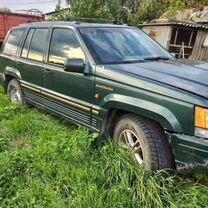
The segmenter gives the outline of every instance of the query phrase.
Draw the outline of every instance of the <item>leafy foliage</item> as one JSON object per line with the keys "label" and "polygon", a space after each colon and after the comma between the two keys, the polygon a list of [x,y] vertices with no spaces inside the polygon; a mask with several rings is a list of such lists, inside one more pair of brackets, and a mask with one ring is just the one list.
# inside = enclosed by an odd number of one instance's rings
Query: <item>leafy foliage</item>
{"label": "leafy foliage", "polygon": [[119,20],[131,25],[137,25],[145,21],[150,21],[158,18],[164,13],[166,13],[166,17],[175,19],[176,12],[185,8],[198,7],[208,5],[208,0],[147,0],[139,0],[141,1],[135,0],[66,0],[66,2],[69,6],[69,10],[61,10],[60,4],[60,0],[59,0],[55,11],[60,11],[55,14],[52,19],[57,20],[61,20],[69,18],[70,16],[78,18],[96,18],[114,20]]}
{"label": "leafy foliage", "polygon": [[61,0],[58,0],[58,2],[56,6],[55,12],[56,13],[52,14],[52,16],[48,18],[53,21],[65,20],[70,17],[71,13],[70,12],[70,8],[68,8],[62,9],[61,4]]}
{"label": "leafy foliage", "polygon": [[198,7],[199,8],[204,6],[208,6],[208,0],[189,0],[188,2],[187,0],[186,6],[190,8],[194,7]]}
{"label": "leafy foliage", "polygon": [[149,1],[141,0],[139,5],[135,13],[129,13],[128,20],[129,24],[133,25],[137,25],[139,24],[147,21],[148,22],[154,19],[156,19],[160,17],[163,13],[167,7],[168,5],[169,4],[162,1],[154,0]]}
{"label": "leafy foliage", "polygon": [[121,20],[125,22],[127,22],[128,17],[128,13],[135,10],[136,9],[138,5],[138,1],[134,0],[83,0],[66,0],[66,1],[70,6],[72,14],[77,17],[82,17],[89,18],[87,17],[94,18],[99,18],[108,19]]}

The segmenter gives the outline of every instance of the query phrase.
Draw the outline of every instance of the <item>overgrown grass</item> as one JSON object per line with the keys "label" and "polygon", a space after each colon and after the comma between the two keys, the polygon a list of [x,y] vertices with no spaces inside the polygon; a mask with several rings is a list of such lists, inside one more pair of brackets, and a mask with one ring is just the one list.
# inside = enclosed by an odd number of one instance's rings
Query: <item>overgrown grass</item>
{"label": "overgrown grass", "polygon": [[10,105],[0,88],[0,207],[49,207],[98,208],[111,208],[116,207],[129,208],[150,207],[148,208],[171,207],[188,207],[192,208],[197,207],[208,207],[208,183],[201,185],[190,180],[175,176],[167,178],[163,178],[160,172],[154,175],[136,166],[130,157],[110,143],[102,148],[96,148],[92,145],[94,140],[93,134],[89,134],[86,129],[67,124],[67,123],[35,109],[27,109],[23,107]]}

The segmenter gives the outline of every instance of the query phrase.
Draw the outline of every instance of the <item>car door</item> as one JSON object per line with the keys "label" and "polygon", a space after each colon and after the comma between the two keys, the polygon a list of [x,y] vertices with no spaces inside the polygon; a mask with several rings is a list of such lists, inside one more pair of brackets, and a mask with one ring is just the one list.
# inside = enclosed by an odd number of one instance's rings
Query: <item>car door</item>
{"label": "car door", "polygon": [[0,81],[3,86],[4,80],[4,73],[9,73],[5,70],[10,70],[10,73],[12,70],[15,75],[15,62],[17,54],[18,49],[22,38],[25,31],[25,28],[14,28],[16,29],[12,29],[8,34],[5,40],[2,48],[0,51]]}
{"label": "car door", "polygon": [[84,75],[83,73],[69,72],[64,71],[64,63],[66,59],[73,58],[77,58],[82,59],[87,63],[87,59],[73,30],[68,28],[53,28],[51,33],[51,37],[50,44],[48,51],[48,55],[46,58],[46,62],[44,65],[43,86],[44,90],[42,93],[44,96],[44,103],[50,110],[62,115],[67,118],[74,121],[85,125],[89,127],[91,126],[91,118],[92,106],[94,91],[94,75]]}
{"label": "car door", "polygon": [[48,29],[46,28],[39,28],[35,29],[30,29],[27,34],[26,38],[23,44],[22,50],[20,51],[20,55],[16,60],[16,67],[19,71],[21,75],[21,80],[20,80],[26,100],[33,102],[35,102],[34,101],[39,103],[41,102],[41,98],[40,89],[42,86],[43,68],[43,58],[45,47],[46,40],[48,33]]}

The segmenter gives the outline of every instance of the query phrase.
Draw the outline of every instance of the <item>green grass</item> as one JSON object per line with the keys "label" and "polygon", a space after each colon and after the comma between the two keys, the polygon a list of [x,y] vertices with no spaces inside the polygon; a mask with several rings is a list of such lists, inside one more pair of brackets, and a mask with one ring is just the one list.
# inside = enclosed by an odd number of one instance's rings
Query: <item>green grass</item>
{"label": "green grass", "polygon": [[23,107],[11,105],[3,94],[0,87],[0,207],[49,207],[100,208],[132,208],[147,207],[151,208],[168,207],[188,207],[192,208],[197,207],[208,207],[208,184],[206,175],[199,175],[203,180],[203,185],[192,180],[186,177],[173,176],[168,178],[163,178],[160,172],[154,175],[136,166],[129,156],[109,142],[104,148],[95,148],[93,144],[94,139],[94,135],[89,133],[86,129],[69,124],[61,120],[39,111],[33,108],[29,109]]}

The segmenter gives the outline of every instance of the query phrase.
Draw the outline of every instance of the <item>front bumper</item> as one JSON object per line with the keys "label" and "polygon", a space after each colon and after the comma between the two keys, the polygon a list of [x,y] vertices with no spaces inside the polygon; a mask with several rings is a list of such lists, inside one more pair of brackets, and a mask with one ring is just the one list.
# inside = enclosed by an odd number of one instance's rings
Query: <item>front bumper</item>
{"label": "front bumper", "polygon": [[182,134],[168,134],[169,140],[172,147],[175,158],[176,163],[178,170],[191,171],[208,171],[208,141],[204,140],[204,139],[193,136],[190,136]]}

